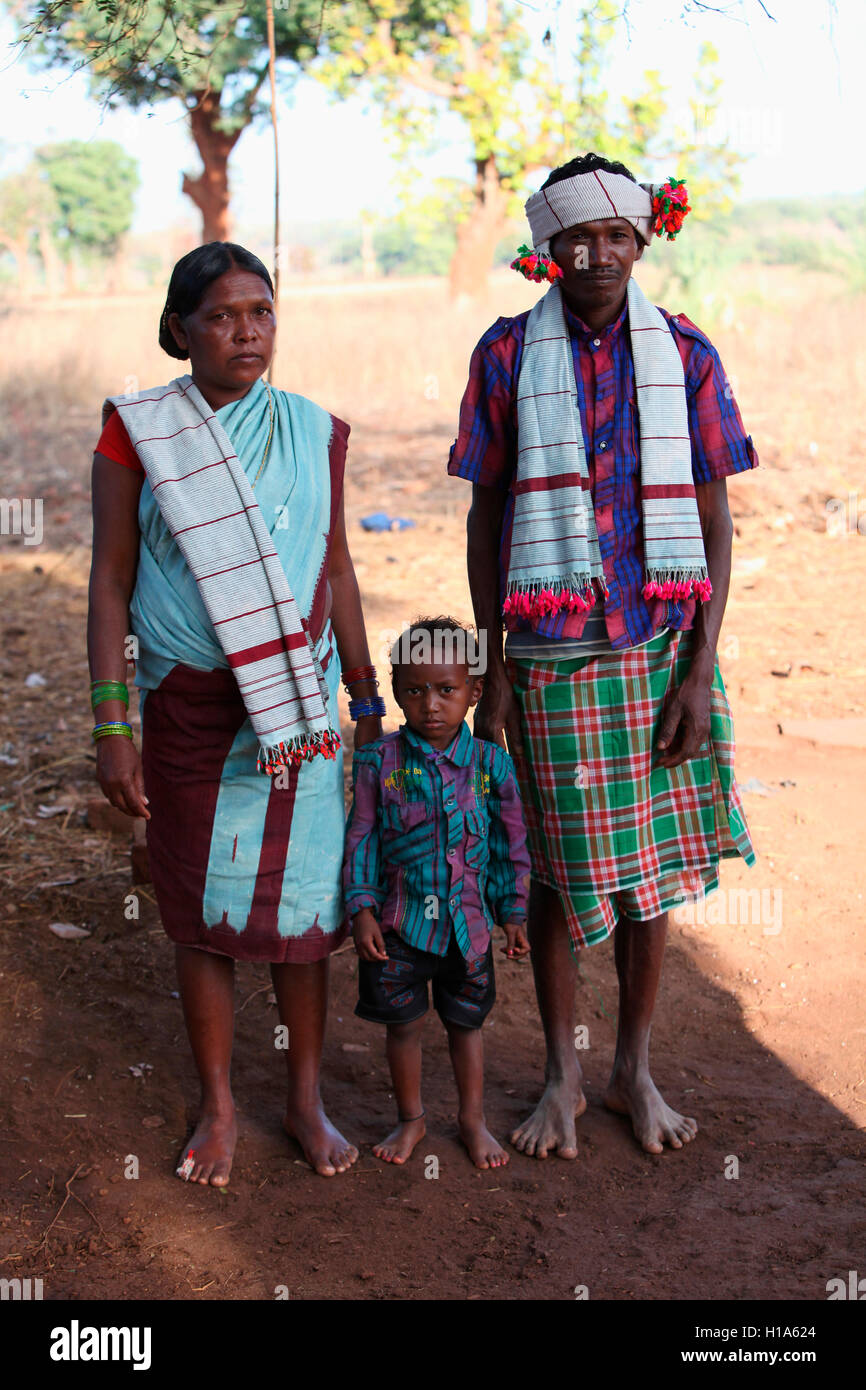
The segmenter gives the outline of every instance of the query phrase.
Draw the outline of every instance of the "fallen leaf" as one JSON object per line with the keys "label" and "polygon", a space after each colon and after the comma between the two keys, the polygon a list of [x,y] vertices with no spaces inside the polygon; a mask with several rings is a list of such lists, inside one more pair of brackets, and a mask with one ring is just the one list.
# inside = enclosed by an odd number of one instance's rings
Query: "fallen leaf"
{"label": "fallen leaf", "polygon": [[92,934],[88,929],[80,928],[70,923],[58,922],[49,924],[49,930],[58,937],[65,940],[76,940],[88,937]]}

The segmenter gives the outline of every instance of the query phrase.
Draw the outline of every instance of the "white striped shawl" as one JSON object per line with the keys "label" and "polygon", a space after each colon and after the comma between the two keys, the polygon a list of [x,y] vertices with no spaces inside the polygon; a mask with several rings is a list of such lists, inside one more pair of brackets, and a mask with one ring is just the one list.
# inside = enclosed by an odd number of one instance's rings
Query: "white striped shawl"
{"label": "white striped shawl", "polygon": [[[564,317],[560,286],[555,283],[529,313],[517,389],[518,449],[514,515],[505,612],[531,618],[561,611],[583,611],[594,605],[594,579],[606,590],[592,504],[570,338]],[[638,401],[645,566],[644,597],[709,599],[711,591],[694,488],[682,361],[664,318],[630,278],[627,292],[629,325]]]}
{"label": "white striped shawl", "polygon": [[192,573],[259,740],[258,770],[270,773],[320,754],[332,758],[340,746],[339,729],[330,719],[324,677],[250,483],[227,434],[188,374],[163,386],[128,397],[108,398],[103,408],[103,422],[116,407],[146,473],[163,518]]}

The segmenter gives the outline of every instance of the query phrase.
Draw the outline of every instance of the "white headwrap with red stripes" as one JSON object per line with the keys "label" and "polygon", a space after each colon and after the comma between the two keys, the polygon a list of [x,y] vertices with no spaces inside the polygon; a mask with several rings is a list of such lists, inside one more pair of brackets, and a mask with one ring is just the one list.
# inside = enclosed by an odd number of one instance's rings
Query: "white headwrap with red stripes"
{"label": "white headwrap with red stripes", "polygon": [[630,221],[646,245],[651,240],[653,219],[652,206],[655,189],[652,184],[639,184],[624,175],[598,169],[567,178],[540,190],[529,198],[525,206],[535,249],[548,253],[550,239],[560,231],[585,222],[620,217]]}

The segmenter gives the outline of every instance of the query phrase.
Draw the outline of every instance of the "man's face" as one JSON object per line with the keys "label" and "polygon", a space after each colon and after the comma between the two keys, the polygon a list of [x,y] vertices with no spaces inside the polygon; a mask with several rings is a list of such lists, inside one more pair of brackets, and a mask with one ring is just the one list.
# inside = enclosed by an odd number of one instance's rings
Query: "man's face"
{"label": "man's face", "polygon": [[562,287],[567,301],[579,316],[584,317],[586,312],[617,311],[622,302],[634,263],[643,255],[644,245],[631,223],[622,218],[609,218],[578,224],[559,233],[551,240],[550,251],[553,259],[563,272]]}

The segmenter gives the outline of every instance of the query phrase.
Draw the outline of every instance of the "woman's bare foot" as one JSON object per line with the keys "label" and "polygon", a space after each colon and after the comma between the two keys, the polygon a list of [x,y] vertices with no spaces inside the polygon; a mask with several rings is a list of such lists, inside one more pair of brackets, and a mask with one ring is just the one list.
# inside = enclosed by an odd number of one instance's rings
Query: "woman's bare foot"
{"label": "woman's bare foot", "polygon": [[299,1143],[307,1160],[317,1173],[323,1176],[333,1176],[337,1173],[346,1171],[358,1158],[358,1149],[344,1138],[328,1119],[320,1103],[308,1109],[288,1110],[282,1125],[287,1134]]}
{"label": "woman's bare foot", "polygon": [[564,1159],[575,1159],[578,1153],[575,1120],[586,1110],[586,1102],[580,1081],[563,1080],[558,1082],[549,1082],[535,1110],[510,1136],[510,1142],[522,1153],[544,1159],[552,1151]]}
{"label": "woman's bare foot", "polygon": [[461,1137],[475,1166],[482,1169],[494,1168],[506,1165],[510,1157],[490,1133],[482,1120],[468,1120],[460,1119],[458,1123]]}
{"label": "woman's bare foot", "polygon": [[383,1141],[373,1146],[373,1154],[387,1163],[404,1164],[411,1155],[416,1145],[426,1134],[426,1127],[423,1115],[415,1119],[400,1121],[394,1129]]}
{"label": "woman's bare foot", "polygon": [[631,1077],[621,1072],[612,1074],[605,1097],[605,1105],[614,1112],[630,1116],[635,1136],[646,1152],[657,1154],[663,1153],[665,1142],[677,1150],[695,1138],[698,1128],[696,1120],[681,1115],[668,1106],[653,1082],[648,1070],[644,1069]]}
{"label": "woman's bare foot", "polygon": [[204,1112],[200,1115],[193,1134],[184,1146],[176,1173],[182,1180],[221,1187],[228,1186],[237,1134],[235,1113],[233,1107],[230,1111]]}

